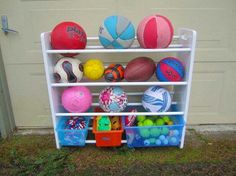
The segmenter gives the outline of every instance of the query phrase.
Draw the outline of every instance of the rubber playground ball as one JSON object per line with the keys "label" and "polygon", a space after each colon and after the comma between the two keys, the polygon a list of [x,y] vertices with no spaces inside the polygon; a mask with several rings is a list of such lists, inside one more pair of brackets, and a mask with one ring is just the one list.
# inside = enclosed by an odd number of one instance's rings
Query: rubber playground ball
{"label": "rubber playground ball", "polygon": [[168,47],[172,40],[174,31],[173,27],[170,20],[166,17],[161,15],[156,14],[158,15],[153,15],[145,17],[139,24],[137,30],[137,38],[139,43],[141,47],[146,48],[164,48]]}
{"label": "rubber playground ball", "polygon": [[125,17],[121,16],[110,16],[106,18],[101,26],[100,25],[99,32],[99,40],[102,45],[106,48],[110,48],[119,49],[129,48],[132,44],[134,40],[135,36],[135,29],[133,25],[130,20]]}
{"label": "rubber playground ball", "polygon": [[173,57],[167,57],[163,59],[157,64],[156,72],[156,76],[159,81],[174,81],[172,82],[182,81],[184,77],[185,73],[185,69],[184,65],[180,59]]}
{"label": "rubber playground ball", "polygon": [[127,96],[123,89],[121,87],[117,86],[109,86],[111,87],[106,87],[106,88],[102,90],[99,96],[99,103],[101,108],[106,112],[119,112],[124,110],[127,105]]}
{"label": "rubber playground ball", "polygon": [[74,86],[76,87],[71,87],[64,90],[61,97],[61,101],[64,108],[68,111],[73,113],[77,113],[86,112],[90,107],[92,103],[92,95],[90,91],[87,87],[83,86]]}
{"label": "rubber playground ball", "polygon": [[103,75],[104,71],[104,66],[102,61],[98,59],[89,59],[84,65],[84,74],[87,78],[92,80],[96,80],[100,79]]}
{"label": "rubber playground ball", "polygon": [[143,96],[142,99],[142,104],[145,109],[150,112],[164,112],[168,111],[171,105],[171,97],[169,91],[164,88],[157,86],[151,86],[145,91]]}
{"label": "rubber playground ball", "polygon": [[[84,49],[86,46],[87,41],[87,37],[86,33],[82,27],[78,24],[74,22],[62,22],[57,25],[54,28],[51,33],[51,45],[53,49],[64,49],[68,50],[77,49]],[[76,53],[68,54],[61,54],[61,55],[70,57],[77,55]]]}

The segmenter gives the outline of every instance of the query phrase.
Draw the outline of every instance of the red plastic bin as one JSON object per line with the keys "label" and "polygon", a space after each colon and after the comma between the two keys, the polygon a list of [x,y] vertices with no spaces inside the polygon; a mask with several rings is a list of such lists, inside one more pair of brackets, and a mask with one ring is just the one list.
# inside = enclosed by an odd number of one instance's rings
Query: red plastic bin
{"label": "red plastic bin", "polygon": [[122,125],[122,121],[120,117],[119,121],[120,119],[121,129],[119,130],[101,131],[97,131],[97,127],[96,118],[94,118],[93,123],[93,133],[95,134],[96,146],[99,147],[110,147],[121,146],[121,142],[122,136],[123,130],[124,132]]}

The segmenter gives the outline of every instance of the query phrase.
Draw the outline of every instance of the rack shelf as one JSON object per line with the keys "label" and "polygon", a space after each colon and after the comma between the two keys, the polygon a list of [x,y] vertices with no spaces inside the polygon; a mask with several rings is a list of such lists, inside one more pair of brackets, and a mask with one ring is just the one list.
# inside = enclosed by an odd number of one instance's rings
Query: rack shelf
{"label": "rack shelf", "polygon": [[72,83],[52,83],[51,86],[54,87],[60,87],[77,86],[150,86],[157,85],[161,86],[178,85],[187,85],[187,82],[183,81],[185,82],[111,82],[90,82]]}
{"label": "rack shelf", "polygon": [[[92,117],[100,115],[115,116],[142,115],[152,116],[153,115],[165,115],[174,116],[180,118],[185,122],[187,121],[189,103],[191,86],[193,67],[195,50],[196,40],[196,32],[190,29],[182,28],[178,30],[178,35],[174,36],[172,42],[168,48],[158,49],[144,49],[139,47],[136,40],[130,49],[105,49],[100,45],[98,43],[98,37],[88,37],[87,46],[84,50],[52,50],[50,43],[50,32],[41,33],[41,40],[47,83],[50,104],[57,149],[62,147],[59,141],[59,135],[57,132],[56,127],[62,117],[66,118],[70,116],[86,116]],[[95,53],[107,53],[108,56],[112,54],[133,53],[142,53],[148,56],[149,53],[166,53],[164,54],[175,53],[185,64],[186,72],[184,81],[178,82],[159,82],[155,80],[144,82],[116,82],[112,83],[102,80],[94,82],[90,82],[87,80],[81,80],[81,82],[75,83],[56,83],[52,75],[52,69],[55,63],[59,58],[57,54],[62,54],[65,53],[84,53],[88,56]],[[142,110],[142,109],[137,112],[121,112],[117,113],[97,112],[73,113],[68,113],[61,107],[60,98],[61,91],[67,87],[76,86],[89,86],[90,88],[101,89],[102,86],[125,86],[126,89],[132,89],[127,92],[128,98],[133,97],[127,106],[132,107],[142,107],[140,102],[133,101],[133,98],[139,97],[144,94],[140,90],[136,90],[137,88],[147,86],[155,86],[164,86],[173,88],[170,91],[172,97],[174,97],[172,104],[173,108],[168,112],[147,112]],[[185,125],[184,125],[181,136],[181,141],[179,147],[183,149],[185,134]],[[94,144],[96,140],[85,140],[86,143]],[[95,97],[99,95],[97,90],[91,94]],[[99,105],[97,102],[93,102],[91,107],[95,107]],[[121,143],[126,143],[128,140],[122,140]],[[88,130],[92,130],[90,126]]]}

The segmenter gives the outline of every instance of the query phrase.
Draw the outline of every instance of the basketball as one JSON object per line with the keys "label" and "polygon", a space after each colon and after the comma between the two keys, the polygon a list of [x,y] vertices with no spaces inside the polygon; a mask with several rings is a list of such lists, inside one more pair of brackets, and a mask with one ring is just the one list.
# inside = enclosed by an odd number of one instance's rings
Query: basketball
{"label": "basketball", "polygon": [[104,67],[103,62],[98,59],[89,59],[84,65],[84,73],[87,78],[92,80],[96,80],[100,79],[103,75],[104,71]]}
{"label": "basketball", "polygon": [[111,87],[106,87],[106,88],[102,90],[99,96],[99,103],[101,108],[106,112],[119,112],[124,110],[127,105],[127,96],[123,89],[121,87],[117,86],[109,86]]}
{"label": "basketball", "polygon": [[83,66],[80,60],[71,58],[62,58],[58,60],[54,67],[54,77],[56,82],[63,83],[73,83],[78,82],[82,79],[83,75]]}
{"label": "basketball", "polygon": [[64,90],[61,97],[61,101],[64,108],[68,111],[72,113],[77,113],[86,112],[90,107],[92,103],[92,95],[90,91],[87,87],[83,86],[74,86],[76,87],[71,87]]}
{"label": "basketball", "polygon": [[145,91],[143,96],[142,99],[142,104],[145,109],[150,112],[164,112],[168,111],[171,105],[171,97],[169,91],[164,88],[157,86],[151,86]]}
{"label": "basketball", "polygon": [[151,78],[151,77],[154,73],[156,68],[155,62],[150,58],[146,57],[137,57],[129,62],[126,67],[125,70],[124,74],[124,78],[128,81],[134,82],[137,81],[146,81]]}
{"label": "basketball", "polygon": [[162,59],[157,65],[156,72],[156,76],[159,81],[174,81],[172,82],[182,81],[184,77],[185,73],[185,68],[181,60],[177,58],[173,57],[169,57]]}
{"label": "basketball", "polygon": [[131,21],[126,18],[122,16],[110,16],[106,18],[101,26],[100,25],[99,32],[99,39],[100,43],[105,47],[103,48],[109,48],[120,49],[129,48],[132,44],[134,40],[135,36],[135,29]]}
{"label": "basketball", "polygon": [[[67,50],[76,49],[84,49],[86,46],[87,40],[87,36],[84,30],[80,25],[73,22],[62,22],[55,26],[51,33],[51,45],[53,49],[59,49],[57,50],[63,49]],[[76,53],[68,54],[70,53],[66,54],[62,54],[60,55],[71,57],[77,55]]]}
{"label": "basketball", "polygon": [[113,64],[109,65],[105,70],[104,73],[104,77],[107,82],[118,82],[122,80],[123,80],[124,76],[124,69],[122,65],[118,64]]}
{"label": "basketball", "polygon": [[159,15],[152,15],[144,18],[139,24],[137,30],[137,38],[139,43],[142,48],[164,48],[168,47],[172,40],[174,31],[173,27],[170,20],[167,17]]}

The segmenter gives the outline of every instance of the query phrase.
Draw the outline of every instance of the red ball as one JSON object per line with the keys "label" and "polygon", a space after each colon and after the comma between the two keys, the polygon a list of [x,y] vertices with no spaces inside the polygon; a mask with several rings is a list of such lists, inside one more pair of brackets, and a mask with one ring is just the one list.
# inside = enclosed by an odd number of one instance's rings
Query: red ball
{"label": "red ball", "polygon": [[125,69],[124,78],[128,81],[146,81],[151,78],[156,68],[154,61],[150,58],[146,57],[138,57],[129,62]]}
{"label": "red ball", "polygon": [[[66,50],[75,49],[84,49],[86,46],[87,40],[87,36],[83,28],[79,25],[73,22],[62,22],[57,25],[54,28],[51,33],[51,45],[53,49],[68,49]],[[77,55],[76,53],[71,53],[73,54],[63,54],[61,55],[69,57]]]}
{"label": "red ball", "polygon": [[164,48],[168,47],[172,40],[174,31],[173,27],[170,20],[166,17],[161,15],[152,15],[144,18],[139,24],[137,30],[137,38],[139,43],[141,47],[146,48]]}

